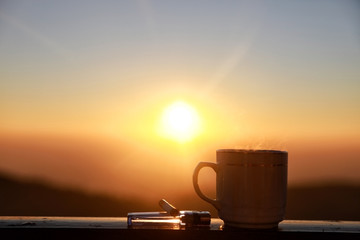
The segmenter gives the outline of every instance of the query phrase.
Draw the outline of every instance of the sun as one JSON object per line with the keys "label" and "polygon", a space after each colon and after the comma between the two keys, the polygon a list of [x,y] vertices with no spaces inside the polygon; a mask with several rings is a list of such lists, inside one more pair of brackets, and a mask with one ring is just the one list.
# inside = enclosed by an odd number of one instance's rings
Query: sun
{"label": "sun", "polygon": [[200,119],[196,109],[191,106],[183,101],[176,101],[164,109],[161,117],[160,126],[160,133],[163,137],[174,140],[181,143],[187,142],[191,140],[199,134],[200,130]]}

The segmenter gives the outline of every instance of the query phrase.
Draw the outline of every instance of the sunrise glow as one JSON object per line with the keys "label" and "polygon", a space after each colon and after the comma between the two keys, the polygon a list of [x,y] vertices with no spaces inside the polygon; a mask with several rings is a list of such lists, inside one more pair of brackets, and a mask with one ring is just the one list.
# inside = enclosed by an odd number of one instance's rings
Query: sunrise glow
{"label": "sunrise glow", "polygon": [[186,103],[182,101],[176,101],[169,106],[165,108],[162,114],[160,124],[159,131],[162,136],[169,139],[174,140],[181,143],[190,141],[199,134],[200,130],[200,119],[198,114],[195,108]]}

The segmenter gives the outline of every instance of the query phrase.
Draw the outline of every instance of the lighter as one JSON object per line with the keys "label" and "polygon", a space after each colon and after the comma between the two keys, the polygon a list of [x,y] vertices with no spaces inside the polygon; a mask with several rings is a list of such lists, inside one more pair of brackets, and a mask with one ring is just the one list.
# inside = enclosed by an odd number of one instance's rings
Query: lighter
{"label": "lighter", "polygon": [[138,212],[128,213],[127,218],[127,223],[129,228],[136,229],[152,228],[159,229],[171,229],[194,228],[207,228],[210,226],[211,216],[208,211],[191,211],[193,210],[180,211],[165,200],[163,198],[158,204],[166,211],[158,212]]}

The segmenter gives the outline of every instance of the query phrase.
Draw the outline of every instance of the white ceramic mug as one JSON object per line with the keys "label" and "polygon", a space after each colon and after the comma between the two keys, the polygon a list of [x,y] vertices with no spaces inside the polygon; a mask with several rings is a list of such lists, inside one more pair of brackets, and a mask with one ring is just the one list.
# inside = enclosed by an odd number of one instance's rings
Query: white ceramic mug
{"label": "white ceramic mug", "polygon": [[[288,153],[284,151],[266,150],[221,149],[216,151],[217,157],[217,163],[201,162],[196,166],[193,176],[193,183],[196,193],[204,200],[212,204],[218,211],[219,217],[224,220],[225,226],[244,228],[263,229],[276,228],[279,222],[283,220],[285,213],[287,189],[287,171]],[[216,199],[210,199],[202,193],[198,185],[198,174],[202,167],[211,167],[216,173]]]}

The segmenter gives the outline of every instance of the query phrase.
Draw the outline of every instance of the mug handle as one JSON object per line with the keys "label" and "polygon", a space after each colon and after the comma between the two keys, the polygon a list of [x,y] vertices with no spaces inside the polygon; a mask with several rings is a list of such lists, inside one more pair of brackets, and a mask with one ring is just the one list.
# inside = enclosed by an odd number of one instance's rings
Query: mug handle
{"label": "mug handle", "polygon": [[202,167],[208,167],[212,168],[217,174],[218,169],[218,165],[214,163],[206,162],[199,162],[194,171],[193,176],[193,185],[196,192],[200,198],[207,202],[211,204],[218,210],[220,210],[220,205],[219,201],[215,199],[211,199],[204,195],[201,191],[198,184],[198,175]]}

